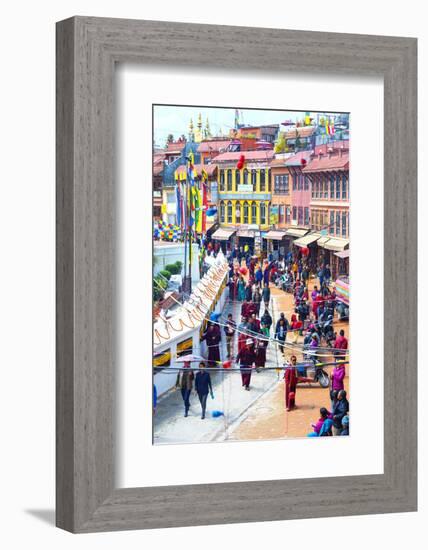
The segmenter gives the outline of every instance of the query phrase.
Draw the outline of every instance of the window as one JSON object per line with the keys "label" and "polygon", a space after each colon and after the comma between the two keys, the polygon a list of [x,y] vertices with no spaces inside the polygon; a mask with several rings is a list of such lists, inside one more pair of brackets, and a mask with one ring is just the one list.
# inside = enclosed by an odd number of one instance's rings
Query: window
{"label": "window", "polygon": [[309,226],[310,222],[309,207],[305,207],[304,210],[304,224],[305,226]]}
{"label": "window", "polygon": [[334,199],[335,193],[335,179],[333,174],[331,174],[330,177],[330,198],[333,199]]}
{"label": "window", "polygon": [[240,170],[235,170],[236,184],[236,185],[240,185],[241,181],[241,174]]}
{"label": "window", "polygon": [[292,180],[293,178],[293,185],[292,183],[293,190],[296,190],[297,188],[297,178],[296,174],[294,174]]}
{"label": "window", "polygon": [[227,223],[231,224],[232,222],[232,202],[230,201],[228,201],[227,206]]}
{"label": "window", "polygon": [[342,199],[347,199],[347,178],[345,174],[343,174],[342,177]]}
{"label": "window", "polygon": [[248,171],[249,170],[245,169],[243,171],[243,184],[246,185],[248,184]]}
{"label": "window", "polygon": [[281,175],[275,175],[274,182],[274,193],[279,194],[283,194],[288,195],[289,193],[289,178],[288,174],[285,174]]}
{"label": "window", "polygon": [[299,225],[303,225],[303,207],[298,206],[298,223]]}
{"label": "window", "polygon": [[220,204],[220,222],[223,223],[225,222],[225,205],[223,201],[221,201]]}
{"label": "window", "polygon": [[340,234],[340,224],[341,220],[340,217],[340,213],[338,210],[336,213],[336,228],[335,232],[338,237]]}
{"label": "window", "polygon": [[324,189],[324,198],[327,199],[328,197],[328,181],[327,177],[323,177]]}
{"label": "window", "polygon": [[340,176],[341,175],[337,174],[336,179],[336,199],[340,199],[341,194],[340,193]]}
{"label": "window", "polygon": [[257,171],[253,169],[251,172],[251,182],[253,187],[253,191],[257,190],[256,189],[257,175]]}
{"label": "window", "polygon": [[342,212],[342,237],[347,237],[347,216],[346,212]]}
{"label": "window", "polygon": [[236,203],[235,218],[236,221],[235,222],[236,224],[240,224],[241,222],[241,207],[240,203]]}
{"label": "window", "polygon": [[261,170],[260,173],[260,191],[262,192],[266,191],[266,182],[267,170]]}
{"label": "window", "polygon": [[176,203],[176,197],[175,193],[167,193],[167,202],[168,204],[172,204]]}
{"label": "window", "polygon": [[334,235],[334,229],[335,217],[335,213],[332,209],[330,212],[329,230],[329,234],[332,235]]}
{"label": "window", "polygon": [[224,192],[225,190],[225,172],[226,171],[222,170],[220,172],[220,183],[219,188],[220,186],[220,192]]}
{"label": "window", "polygon": [[227,170],[227,191],[232,191],[232,172],[231,170]]}
{"label": "window", "polygon": [[294,205],[293,207],[292,214],[293,220],[296,220],[297,218],[297,209]]}
{"label": "window", "polygon": [[253,201],[251,204],[251,211],[252,223],[256,223],[257,215],[257,209],[256,202]]}
{"label": "window", "polygon": [[247,201],[245,201],[243,207],[243,222],[244,224],[248,224],[249,222],[249,205]]}
{"label": "window", "polygon": [[309,177],[305,175],[304,178],[304,190],[309,190]]}
{"label": "window", "polygon": [[284,204],[280,204],[282,205],[279,205],[279,213],[278,222],[281,223],[285,223],[286,221],[286,217],[285,215],[286,209]]}
{"label": "window", "polygon": [[261,225],[265,225],[266,223],[266,217],[267,213],[266,204],[263,202],[261,202],[260,205],[260,223]]}

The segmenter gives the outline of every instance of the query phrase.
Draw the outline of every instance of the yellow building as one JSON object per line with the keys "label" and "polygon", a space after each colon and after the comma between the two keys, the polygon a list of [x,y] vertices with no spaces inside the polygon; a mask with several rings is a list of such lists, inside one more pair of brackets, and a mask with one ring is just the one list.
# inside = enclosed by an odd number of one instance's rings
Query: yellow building
{"label": "yellow building", "polygon": [[[226,227],[234,227],[239,230],[241,226],[251,226],[252,230],[266,231],[270,226],[269,213],[271,197],[270,180],[270,163],[273,157],[273,151],[259,151],[227,152],[219,155],[213,159],[212,163],[217,165],[218,171],[217,179],[218,183],[218,212],[220,225]],[[244,156],[244,164],[241,170],[237,168],[241,156]]]}

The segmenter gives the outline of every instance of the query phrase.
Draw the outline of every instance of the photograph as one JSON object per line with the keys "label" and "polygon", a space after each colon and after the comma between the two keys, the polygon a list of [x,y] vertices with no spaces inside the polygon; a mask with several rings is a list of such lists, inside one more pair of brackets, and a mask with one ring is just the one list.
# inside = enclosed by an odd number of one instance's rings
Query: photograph
{"label": "photograph", "polygon": [[161,105],[153,105],[153,258],[153,445],[346,436],[350,435],[350,241],[349,226],[350,204],[350,113],[342,113],[207,106]]}

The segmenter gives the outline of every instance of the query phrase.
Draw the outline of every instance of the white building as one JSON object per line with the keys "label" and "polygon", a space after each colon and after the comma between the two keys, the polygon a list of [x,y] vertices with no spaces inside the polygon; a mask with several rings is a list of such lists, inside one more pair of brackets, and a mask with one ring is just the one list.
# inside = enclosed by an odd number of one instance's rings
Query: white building
{"label": "white building", "polygon": [[[177,242],[155,241],[154,244],[154,257],[153,274],[156,275],[169,264],[172,264],[179,261],[184,265],[185,254],[184,243]],[[192,247],[192,281],[196,282],[200,280],[199,265],[199,248],[197,244],[193,242]],[[186,252],[189,253],[189,248]]]}
{"label": "white building", "polygon": [[189,299],[174,311],[173,315],[167,319],[158,319],[153,325],[153,366],[166,367],[154,375],[154,381],[159,396],[174,387],[178,371],[170,367],[180,367],[177,358],[188,353],[192,353],[203,357],[207,356],[206,344],[199,341],[211,313],[221,313],[224,308],[228,291],[227,283],[228,275],[228,263],[221,252],[217,257],[215,264],[211,266],[206,274],[195,286]]}

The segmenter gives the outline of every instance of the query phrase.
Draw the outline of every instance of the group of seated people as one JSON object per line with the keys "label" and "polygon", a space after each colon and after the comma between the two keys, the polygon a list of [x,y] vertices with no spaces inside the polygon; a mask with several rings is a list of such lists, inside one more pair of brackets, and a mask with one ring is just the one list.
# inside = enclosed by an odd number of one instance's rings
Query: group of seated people
{"label": "group of seated people", "polygon": [[320,407],[320,416],[318,420],[311,425],[313,430],[308,435],[308,437],[339,436],[345,436],[349,435],[349,403],[346,390],[343,389],[338,391],[333,389],[331,392],[331,412],[325,407]]}

